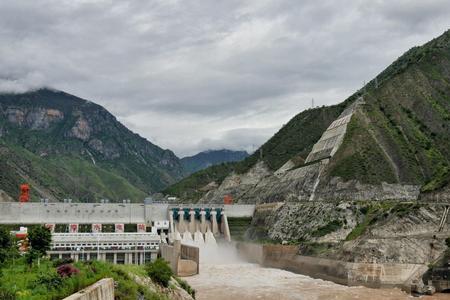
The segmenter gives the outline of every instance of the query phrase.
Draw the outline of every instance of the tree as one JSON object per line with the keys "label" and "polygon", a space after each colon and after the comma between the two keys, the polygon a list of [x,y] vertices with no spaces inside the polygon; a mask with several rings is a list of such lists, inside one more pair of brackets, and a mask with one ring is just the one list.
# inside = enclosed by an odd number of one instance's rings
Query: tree
{"label": "tree", "polygon": [[12,237],[10,232],[6,227],[2,226],[0,228],[0,263],[2,263],[11,258],[14,257],[17,252],[14,241],[13,237]]}
{"label": "tree", "polygon": [[146,269],[148,274],[153,281],[165,287],[168,287],[169,283],[170,280],[173,274],[173,273],[170,267],[167,262],[163,259],[162,258],[158,258],[153,262],[147,265]]}
{"label": "tree", "polygon": [[34,226],[36,227],[31,227],[28,233],[28,239],[32,250],[37,252],[40,256],[45,256],[48,250],[50,250],[51,238],[51,233],[49,229],[43,226]]}

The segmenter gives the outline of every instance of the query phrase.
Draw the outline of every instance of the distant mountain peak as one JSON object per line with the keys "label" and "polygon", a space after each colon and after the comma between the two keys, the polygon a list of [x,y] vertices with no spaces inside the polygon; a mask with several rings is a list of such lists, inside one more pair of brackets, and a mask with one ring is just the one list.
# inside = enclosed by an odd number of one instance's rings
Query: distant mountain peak
{"label": "distant mountain peak", "polygon": [[249,154],[245,151],[241,150],[239,151],[226,149],[222,149],[218,150],[209,149],[199,153],[195,155],[182,158],[181,162],[184,168],[187,173],[192,173],[206,168],[211,166],[216,165],[227,162],[233,162],[242,160],[246,158]]}

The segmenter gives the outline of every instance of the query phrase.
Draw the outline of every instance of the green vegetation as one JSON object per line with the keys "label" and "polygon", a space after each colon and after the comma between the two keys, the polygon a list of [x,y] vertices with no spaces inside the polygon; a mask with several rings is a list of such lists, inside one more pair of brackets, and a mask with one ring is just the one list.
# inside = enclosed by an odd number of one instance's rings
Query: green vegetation
{"label": "green vegetation", "polygon": [[314,237],[321,237],[326,235],[339,229],[343,226],[343,222],[340,220],[335,220],[331,221],[324,226],[320,227],[311,234]]}
{"label": "green vegetation", "polygon": [[173,275],[173,273],[168,263],[164,259],[160,258],[158,258],[153,262],[149,263],[146,267],[147,272],[151,279],[155,282],[165,287],[168,287],[169,285],[170,280]]}
{"label": "green vegetation", "polygon": [[49,229],[43,226],[35,226],[31,227],[28,234],[28,238],[31,249],[36,252],[41,256],[45,256],[48,250],[50,250],[51,238],[51,233]]}
{"label": "green vegetation", "polygon": [[[46,89],[20,94],[0,94],[0,129],[2,136],[0,143],[0,188],[13,198],[17,198],[19,185],[25,181],[32,185],[32,199],[47,198],[70,198],[83,201],[105,198],[116,200],[129,199],[140,202],[150,192],[155,192],[180,179],[183,175],[183,169],[179,160],[171,151],[162,149],[130,131],[116,120],[112,115],[103,108],[95,104],[65,93]],[[15,112],[7,116],[8,111]]]}
{"label": "green vegetation", "polygon": [[420,204],[410,203],[399,203],[387,201],[382,202],[360,203],[361,206],[359,210],[361,217],[362,221],[358,223],[356,227],[346,236],[346,241],[354,240],[364,234],[370,226],[376,223],[384,220],[391,216],[393,216],[397,218],[401,218],[420,208]]}
{"label": "green vegetation", "polygon": [[235,161],[231,163],[225,163],[213,166],[203,170],[197,172],[183,179],[177,183],[170,186],[163,191],[164,194],[176,196],[180,198],[184,201],[196,201],[202,197],[207,191],[204,187],[211,182],[215,182],[217,184],[221,184],[225,177],[229,175],[233,171],[236,164]]}
{"label": "green vegetation", "polygon": [[[208,190],[203,188],[211,182],[221,183],[230,173],[235,172],[241,174],[246,172],[258,162],[262,151],[262,159],[271,170],[275,170],[279,168],[290,159],[293,158],[297,163],[302,164],[312,148],[313,144],[319,140],[323,132],[339,115],[344,109],[347,102],[341,103],[343,104],[327,107],[323,107],[305,110],[294,117],[286,124],[270,139],[254,153],[242,161],[213,166],[195,173],[185,178],[179,182],[163,190],[163,194],[173,195],[186,200],[186,199],[195,201],[201,198]],[[356,97],[355,95],[348,99],[352,100]]]}
{"label": "green vegetation", "polygon": [[[16,242],[14,238],[12,238],[12,237],[9,230],[6,226],[0,226],[0,269],[2,264],[9,260],[12,260],[18,257],[18,250],[16,246]],[[1,296],[0,299],[2,299]]]}
{"label": "green vegetation", "polygon": [[[48,230],[40,226],[30,228],[29,236],[32,249],[28,253],[21,257],[18,253],[15,242],[6,226],[1,226],[0,231],[0,299],[21,300],[56,300],[64,298],[94,283],[103,278],[113,278],[115,282],[115,300],[133,300],[137,299],[156,300],[170,299],[165,292],[171,277],[172,273],[166,262],[160,259],[148,265],[147,270],[144,266],[130,265],[113,265],[109,263],[97,261],[79,262],[75,263],[70,259],[52,261],[41,257],[48,248]],[[140,284],[141,280],[136,282],[135,277],[143,278],[147,277],[149,272],[152,276],[154,282],[162,285],[157,289],[153,286]],[[186,282],[177,279],[181,287],[194,296],[195,292]]]}
{"label": "green vegetation", "polygon": [[236,151],[223,149],[221,150],[210,150],[199,153],[193,156],[184,157],[180,160],[182,164],[185,171],[189,174],[199,171],[211,166],[218,165],[222,163],[233,162],[240,161],[246,158],[249,154],[245,151]]}
{"label": "green vegetation", "polygon": [[359,96],[363,96],[365,102],[350,123],[343,144],[331,161],[329,168],[324,174],[330,177],[338,176],[346,180],[354,179],[367,184],[378,184],[382,182],[421,185],[424,193],[438,191],[448,186],[450,179],[450,30],[441,36],[420,47],[414,47],[399,58],[363,88],[339,105],[310,109],[302,112],[293,118],[256,152],[241,162],[229,165],[218,172],[211,168],[203,170],[201,174],[195,173],[181,182],[168,188],[163,192],[181,197],[186,194],[193,195],[194,200],[205,194],[206,190],[200,189],[213,180],[219,184],[231,172],[242,173],[247,171],[259,161],[262,149],[262,159],[270,169],[276,170],[291,158],[300,167],[314,144],[326,129],[350,103],[354,102]]}
{"label": "green vegetation", "polygon": [[176,280],[180,286],[182,288],[190,295],[195,299],[195,295],[196,293],[195,289],[194,289],[185,281],[178,277],[175,277]]}
{"label": "green vegetation", "polygon": [[450,248],[450,237],[448,238],[446,238],[445,241],[446,246]]}
{"label": "green vegetation", "polygon": [[356,115],[352,119],[347,128],[347,132],[342,145],[332,160],[329,170],[330,176],[340,177],[347,181],[352,179],[356,179],[364,183],[376,184],[382,182],[394,183],[396,180],[394,172],[386,157],[374,139],[369,135],[368,130]]}
{"label": "green vegetation", "polygon": [[56,197],[60,198],[70,198],[82,201],[90,201],[103,198],[107,198],[112,200],[131,199],[135,201],[141,201],[146,195],[144,192],[133,186],[124,178],[107,171],[77,156],[67,156],[55,155],[45,158],[40,157],[29,151],[20,147],[0,144],[3,151],[0,157],[0,165],[3,165],[8,172],[1,173],[5,180],[0,188],[12,196],[18,195],[19,189],[19,185],[25,181],[17,170],[23,166],[27,166],[27,175],[34,179],[31,183],[31,192],[32,200],[38,200],[41,196],[40,190],[44,190]]}
{"label": "green vegetation", "polygon": [[334,244],[328,243],[303,242],[302,241],[299,245],[299,251],[301,255],[310,256],[324,256],[332,251],[335,246]]}
{"label": "green vegetation", "polygon": [[47,260],[42,260],[39,265],[33,264],[30,268],[22,258],[3,267],[0,279],[0,293],[1,299],[28,300],[38,300],[61,299],[70,295],[90,285],[103,278],[113,278],[116,283],[115,292],[115,299],[125,300],[145,299],[166,299],[164,295],[151,291],[148,287],[138,284],[124,271],[120,267],[107,263],[95,261],[91,262],[78,262],[73,264],[74,268],[78,269],[80,273],[65,277],[61,277],[57,272],[52,262]]}

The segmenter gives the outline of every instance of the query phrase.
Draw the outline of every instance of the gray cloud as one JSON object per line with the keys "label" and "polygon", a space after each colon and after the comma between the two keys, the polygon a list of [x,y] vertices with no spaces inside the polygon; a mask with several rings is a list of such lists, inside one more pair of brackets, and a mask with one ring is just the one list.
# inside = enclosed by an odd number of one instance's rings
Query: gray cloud
{"label": "gray cloud", "polygon": [[251,150],[266,140],[283,124],[300,111],[310,106],[311,98],[319,105],[340,102],[383,69],[403,52],[440,34],[450,27],[450,3],[444,0],[424,1],[310,1],[266,0],[238,1],[179,1],[175,0],[145,1],[80,1],[64,0],[12,1],[0,0],[0,91],[23,91],[46,85],[92,100],[105,106],[130,128],[163,147],[168,147],[181,156],[210,148],[226,148]]}

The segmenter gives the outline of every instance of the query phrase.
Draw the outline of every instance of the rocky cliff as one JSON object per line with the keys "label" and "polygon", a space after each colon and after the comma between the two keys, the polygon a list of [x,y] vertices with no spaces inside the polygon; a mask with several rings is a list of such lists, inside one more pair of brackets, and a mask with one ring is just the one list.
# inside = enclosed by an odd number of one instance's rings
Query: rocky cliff
{"label": "rocky cliff", "polygon": [[71,198],[83,200],[93,200],[102,197],[114,200],[127,199],[140,200],[150,192],[159,190],[181,178],[184,172],[179,159],[169,150],[162,149],[127,129],[111,114],[101,106],[62,92],[47,89],[21,94],[0,94],[0,164],[3,168],[0,184],[0,188],[12,197],[16,199],[19,183],[30,182],[33,189],[33,197],[58,198]]}
{"label": "rocky cliff", "polygon": [[437,204],[418,204],[383,201],[381,202],[337,202],[333,203],[321,202],[287,203],[272,207],[259,206],[251,225],[246,234],[246,239],[253,240],[279,242],[285,241],[289,243],[300,244],[300,254],[336,259],[353,262],[376,263],[410,263],[431,264],[444,254],[447,249],[444,241],[450,234],[448,223],[440,230],[439,226],[444,212],[444,207]]}

